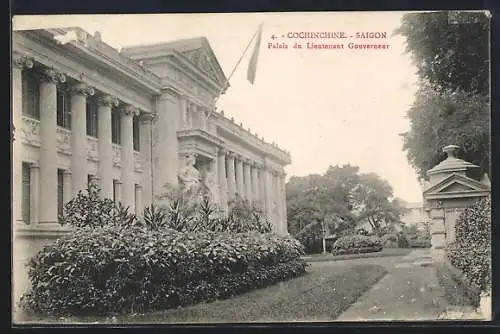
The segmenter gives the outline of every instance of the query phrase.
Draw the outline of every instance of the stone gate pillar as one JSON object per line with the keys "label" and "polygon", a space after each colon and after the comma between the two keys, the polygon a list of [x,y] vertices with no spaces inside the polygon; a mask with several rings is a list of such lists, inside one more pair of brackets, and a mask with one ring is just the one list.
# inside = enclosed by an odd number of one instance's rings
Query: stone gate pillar
{"label": "stone gate pillar", "polygon": [[446,249],[447,245],[454,241],[455,229],[455,223],[461,212],[470,204],[479,199],[490,195],[490,185],[489,180],[486,174],[479,180],[470,177],[470,171],[479,167],[456,157],[459,146],[454,145],[450,145],[443,148],[443,151],[448,155],[447,158],[427,172],[428,179],[425,183],[423,191],[424,205],[427,212],[431,220],[431,242],[432,246],[431,250],[433,255],[434,261],[443,261],[446,255]]}

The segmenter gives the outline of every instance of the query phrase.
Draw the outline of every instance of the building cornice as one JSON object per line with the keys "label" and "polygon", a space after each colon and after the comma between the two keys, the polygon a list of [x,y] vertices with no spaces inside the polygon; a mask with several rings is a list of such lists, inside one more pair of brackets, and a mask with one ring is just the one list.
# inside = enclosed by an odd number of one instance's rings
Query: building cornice
{"label": "building cornice", "polygon": [[[95,40],[90,34],[79,28],[59,28],[55,29],[48,29],[32,30],[24,32],[19,32],[27,35],[31,38],[34,38],[52,48],[56,47],[68,50],[70,55],[73,53],[90,61],[106,67],[112,70],[112,72],[119,73],[136,86],[138,86],[152,94],[159,93],[161,85],[161,79],[155,74],[147,69],[142,67],[134,61],[122,55],[115,49],[103,42]],[[63,35],[73,29],[82,37],[79,40],[71,41],[63,45],[58,44],[54,38],[59,35]]]}

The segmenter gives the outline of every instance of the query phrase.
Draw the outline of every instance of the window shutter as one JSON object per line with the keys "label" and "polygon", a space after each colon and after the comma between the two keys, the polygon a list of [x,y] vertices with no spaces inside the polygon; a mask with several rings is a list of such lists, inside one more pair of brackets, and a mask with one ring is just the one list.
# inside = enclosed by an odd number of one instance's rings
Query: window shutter
{"label": "window shutter", "polygon": [[22,216],[23,220],[26,224],[30,224],[30,191],[31,185],[30,187],[31,182],[30,175],[30,167],[28,163],[23,163],[22,166]]}

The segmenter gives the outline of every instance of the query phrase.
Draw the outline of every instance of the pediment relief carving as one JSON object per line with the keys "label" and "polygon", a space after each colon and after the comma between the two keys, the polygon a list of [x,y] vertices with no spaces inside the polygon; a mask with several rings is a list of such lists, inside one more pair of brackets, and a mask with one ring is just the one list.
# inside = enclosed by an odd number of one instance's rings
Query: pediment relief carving
{"label": "pediment relief carving", "polygon": [[490,187],[480,182],[462,175],[458,174],[453,174],[434,185],[432,185],[424,191],[424,196],[436,196],[454,194],[461,194],[465,195],[473,193],[486,193],[490,191]]}
{"label": "pediment relief carving", "polygon": [[188,50],[181,53],[181,54],[194,64],[202,71],[206,74],[213,80],[216,82],[220,82],[219,76],[218,76],[217,72],[212,64],[212,60],[208,53],[203,47],[197,48],[199,49]]}

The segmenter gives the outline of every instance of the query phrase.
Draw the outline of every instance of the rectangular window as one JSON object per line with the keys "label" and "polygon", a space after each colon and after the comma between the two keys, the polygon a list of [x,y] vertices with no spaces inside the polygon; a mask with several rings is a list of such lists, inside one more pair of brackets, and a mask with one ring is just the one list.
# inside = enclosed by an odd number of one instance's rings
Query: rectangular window
{"label": "rectangular window", "polygon": [[57,199],[58,217],[62,217],[64,212],[64,170],[58,168],[57,173]]}
{"label": "rectangular window", "polygon": [[139,118],[138,116],[134,116],[133,121],[133,147],[135,151],[139,152],[140,150],[140,123]]}
{"label": "rectangular window", "polygon": [[30,201],[31,199],[30,194],[31,188],[31,184],[30,163],[22,163],[22,214],[23,220],[26,224],[30,224]]}
{"label": "rectangular window", "polygon": [[98,136],[98,110],[97,105],[93,99],[89,98],[87,98],[86,105],[86,117],[87,135],[97,138]]}
{"label": "rectangular window", "polygon": [[118,190],[119,184],[118,180],[114,179],[113,180],[113,200],[116,205],[118,201],[118,194],[119,188]]}
{"label": "rectangular window", "polygon": [[66,90],[62,88],[57,88],[57,125],[67,129],[71,129],[71,101],[70,94]]}
{"label": "rectangular window", "polygon": [[39,119],[39,84],[40,82],[38,77],[31,71],[22,71],[22,110],[23,114],[30,117],[35,119]]}
{"label": "rectangular window", "polygon": [[96,180],[95,175],[91,174],[88,174],[87,179],[87,188],[88,190],[91,186]]}
{"label": "rectangular window", "polygon": [[120,132],[120,113],[118,109],[117,108],[113,108],[112,113],[112,142],[116,144],[120,144],[121,143]]}

